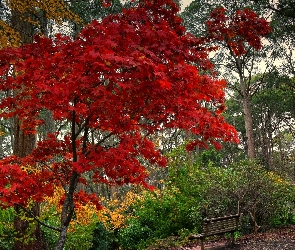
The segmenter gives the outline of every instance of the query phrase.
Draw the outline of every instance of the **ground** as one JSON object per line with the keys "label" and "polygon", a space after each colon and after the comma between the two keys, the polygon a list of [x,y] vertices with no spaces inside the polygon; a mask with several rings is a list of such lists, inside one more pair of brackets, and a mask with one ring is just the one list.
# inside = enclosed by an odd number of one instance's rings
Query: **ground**
{"label": "ground", "polygon": [[[252,234],[240,237],[236,240],[236,244],[233,246],[230,245],[230,240],[220,237],[216,238],[216,240],[205,241],[205,250],[210,250],[208,249],[215,250],[219,249],[228,250],[291,250],[295,249],[295,225],[292,226],[284,227],[273,229],[267,232],[256,234],[257,235]],[[177,250],[201,250],[200,242],[196,241],[190,246],[177,248]]]}

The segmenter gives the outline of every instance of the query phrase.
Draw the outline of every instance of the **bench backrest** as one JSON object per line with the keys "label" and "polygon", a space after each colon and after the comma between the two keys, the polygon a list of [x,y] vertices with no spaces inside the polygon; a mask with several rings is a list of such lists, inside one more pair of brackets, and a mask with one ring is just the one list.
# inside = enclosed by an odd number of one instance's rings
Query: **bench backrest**
{"label": "bench backrest", "polygon": [[219,234],[236,231],[238,229],[239,225],[239,220],[240,216],[238,213],[237,215],[233,215],[222,217],[209,219],[205,219],[203,223],[203,234],[207,236]]}

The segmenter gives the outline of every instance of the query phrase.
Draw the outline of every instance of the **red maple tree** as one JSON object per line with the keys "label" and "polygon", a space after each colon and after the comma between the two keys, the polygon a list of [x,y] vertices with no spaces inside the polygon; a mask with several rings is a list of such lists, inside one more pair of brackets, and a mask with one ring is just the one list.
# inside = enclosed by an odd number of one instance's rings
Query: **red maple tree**
{"label": "red maple tree", "polygon": [[[1,118],[19,117],[22,122],[22,129],[27,133],[35,133],[37,127],[44,123],[40,115],[43,110],[51,111],[54,120],[62,122],[70,127],[70,131],[58,130],[37,143],[35,150],[28,156],[21,158],[10,156],[0,160],[0,204],[3,208],[17,204],[25,207],[30,200],[42,202],[45,196],[52,196],[55,186],[63,186],[64,192],[60,227],[56,229],[61,233],[56,249],[62,249],[65,242],[67,230],[74,212],[76,201],[93,202],[99,208],[101,203],[95,194],[75,191],[79,182],[87,186],[88,181],[122,185],[128,183],[140,184],[146,186],[147,173],[141,159],[160,166],[165,166],[166,160],[149,139],[149,135],[166,128],[179,128],[193,133],[198,139],[188,144],[188,149],[201,145],[212,144],[219,148],[219,141],[238,142],[236,130],[225,121],[221,114],[224,109],[224,90],[226,82],[204,73],[212,70],[213,66],[208,59],[208,49],[203,45],[204,39],[198,39],[185,32],[181,19],[177,17],[178,7],[172,0],[142,1],[136,8],[126,9],[121,13],[107,17],[100,22],[95,20],[85,28],[75,40],[59,35],[54,39],[36,37],[35,42],[16,49],[0,50],[0,89],[14,94],[0,100]],[[83,175],[88,172],[92,173],[92,180],[86,180]],[[90,140],[90,134],[97,136]]]}

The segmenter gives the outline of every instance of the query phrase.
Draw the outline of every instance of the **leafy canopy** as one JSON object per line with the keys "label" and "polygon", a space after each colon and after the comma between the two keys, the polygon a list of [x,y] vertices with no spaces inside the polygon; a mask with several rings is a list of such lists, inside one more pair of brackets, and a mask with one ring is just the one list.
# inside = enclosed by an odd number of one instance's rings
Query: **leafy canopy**
{"label": "leafy canopy", "polygon": [[[166,160],[154,147],[148,136],[156,131],[168,128],[178,128],[192,132],[196,139],[187,147],[191,149],[198,144],[206,145],[210,143],[220,147],[219,141],[238,142],[237,133],[231,125],[227,124],[221,114],[224,109],[224,90],[226,82],[202,73],[212,70],[212,65],[208,59],[208,51],[201,40],[186,33],[181,20],[177,15],[178,7],[172,0],[140,1],[139,6],[129,9],[125,9],[119,14],[109,16],[100,21],[94,21],[83,29],[75,41],[59,35],[54,39],[36,37],[35,42],[17,49],[9,48],[0,51],[0,87],[2,91],[13,91],[13,94],[2,100],[0,106],[2,118],[19,117],[22,122],[22,129],[27,133],[35,133],[35,128],[45,122],[38,115],[43,110],[51,110],[54,120],[68,124],[72,130],[66,132],[61,129],[52,134],[48,134],[47,139],[39,141],[34,151],[26,157],[22,158],[11,156],[0,161],[0,206],[11,206],[15,204],[26,205],[30,199],[40,202],[47,196],[53,196],[55,186],[62,186],[68,199],[78,200],[87,203],[90,199],[99,206],[99,202],[94,194],[75,190],[78,183],[99,182],[111,184],[138,183],[146,186],[147,174],[144,163],[166,165]],[[82,175],[87,172],[92,173],[87,181]]]}
{"label": "leafy canopy", "polygon": [[243,10],[237,10],[232,18],[228,17],[226,14],[226,8],[216,8],[211,14],[209,19],[206,23],[209,35],[210,38],[219,41],[225,41],[227,46],[231,51],[233,55],[240,56],[246,54],[247,47],[244,44],[248,44],[256,50],[260,50],[262,47],[262,43],[261,39],[267,35],[271,32],[271,28],[268,22],[263,18],[259,18],[256,13],[247,8]]}

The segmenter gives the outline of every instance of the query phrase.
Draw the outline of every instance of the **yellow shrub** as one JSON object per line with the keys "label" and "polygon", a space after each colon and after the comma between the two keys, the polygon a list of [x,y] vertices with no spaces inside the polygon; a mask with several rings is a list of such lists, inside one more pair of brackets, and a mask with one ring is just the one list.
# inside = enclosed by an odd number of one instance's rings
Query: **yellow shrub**
{"label": "yellow shrub", "polygon": [[[129,212],[130,206],[137,200],[142,199],[142,196],[131,191],[129,191],[119,199],[116,198],[107,200],[108,199],[100,198],[105,205],[102,210],[97,210],[95,206],[89,203],[85,205],[79,204],[79,208],[75,210],[74,219],[71,221],[69,231],[74,233],[76,224],[81,226],[90,224],[96,221],[99,221],[103,223],[108,230],[114,230],[125,227],[125,223],[127,219],[131,216]],[[41,214],[43,214],[43,217],[54,216],[60,216],[62,208],[60,204],[60,200],[64,193],[63,187],[56,187],[53,197],[46,197],[45,201],[43,204]],[[51,209],[54,207],[56,209]]]}
{"label": "yellow shrub", "polygon": [[125,195],[120,198],[122,199],[111,199],[106,201],[106,205],[105,209],[102,210],[102,214],[108,218],[108,220],[104,222],[103,222],[107,229],[114,230],[125,227],[126,220],[132,216],[130,212],[128,210],[130,209],[131,205],[135,203],[138,200],[142,199],[141,195],[131,191],[130,191],[125,194]]}

